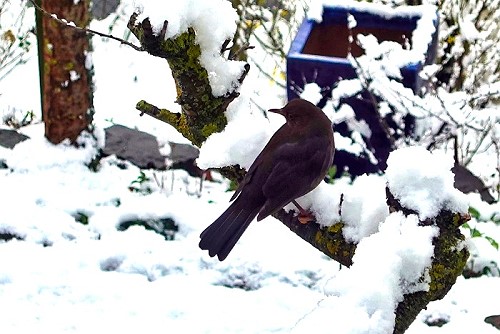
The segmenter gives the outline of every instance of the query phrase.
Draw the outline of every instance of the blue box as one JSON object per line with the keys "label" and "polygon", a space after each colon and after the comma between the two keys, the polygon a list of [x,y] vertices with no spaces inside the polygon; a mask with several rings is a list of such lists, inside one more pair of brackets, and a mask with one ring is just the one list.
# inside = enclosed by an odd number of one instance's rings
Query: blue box
{"label": "blue box", "polygon": [[[306,82],[314,82],[323,88],[330,88],[337,82],[343,79],[351,79],[357,76],[355,70],[347,58],[349,32],[347,26],[348,14],[352,15],[358,24],[352,30],[353,37],[359,34],[372,34],[380,41],[394,41],[402,44],[408,41],[411,43],[412,33],[416,28],[417,22],[422,16],[418,11],[409,10],[399,17],[397,13],[388,16],[377,9],[381,6],[359,5],[354,4],[350,6],[330,6],[324,7],[322,22],[318,23],[310,19],[305,19],[301,25],[287,55],[287,92],[289,100],[299,96],[291,87],[303,87]],[[415,92],[424,84],[418,74],[423,66],[433,62],[436,54],[437,45],[438,17],[436,12],[433,22],[435,29],[425,57],[425,62],[410,64],[401,68],[402,79],[403,84]],[[363,50],[355,43],[351,43],[351,54],[355,57],[361,56]]]}
{"label": "blue box", "polygon": [[[300,27],[287,55],[287,90],[288,100],[298,97],[305,84],[313,82],[322,88],[324,97],[318,106],[323,107],[331,90],[340,80],[357,78],[357,73],[347,57],[349,48],[352,56],[359,57],[365,51],[355,43],[349,43],[349,35],[353,36],[355,41],[358,34],[372,34],[380,41],[392,41],[404,45],[413,45],[414,32],[418,26],[416,55],[419,60],[413,63],[409,62],[401,68],[402,84],[417,94],[425,83],[419,74],[424,65],[432,64],[436,56],[438,31],[438,16],[436,8],[432,6],[402,6],[395,9],[385,6],[365,3],[339,1],[337,5],[324,7],[321,24],[307,18]],[[373,97],[365,90],[355,96],[342,98],[340,102],[351,106],[358,121],[365,121],[372,135],[368,138],[363,137],[364,145],[369,152],[354,154],[342,149],[337,149],[334,162],[337,168],[337,177],[346,171],[352,176],[385,171],[388,154],[393,150],[395,141],[402,137],[412,136],[416,119],[410,114],[404,115],[402,123],[394,114],[386,114],[382,120],[374,105]],[[335,132],[347,138],[352,137],[353,130],[345,123],[335,124]],[[350,13],[357,23],[349,32],[348,25],[348,17]]]}

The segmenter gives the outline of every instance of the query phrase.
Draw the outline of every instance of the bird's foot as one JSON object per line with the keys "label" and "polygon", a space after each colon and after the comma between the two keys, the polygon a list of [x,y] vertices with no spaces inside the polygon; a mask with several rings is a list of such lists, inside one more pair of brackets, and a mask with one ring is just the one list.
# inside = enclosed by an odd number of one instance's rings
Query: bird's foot
{"label": "bird's foot", "polygon": [[304,214],[300,213],[297,218],[300,223],[303,224],[307,224],[312,221],[315,221],[314,215],[313,217],[312,214],[308,213]]}
{"label": "bird's foot", "polygon": [[315,218],[311,212],[305,210],[294,200],[291,202],[296,206],[299,211],[299,214],[297,218],[300,223],[303,224],[307,224],[312,221],[315,221]]}

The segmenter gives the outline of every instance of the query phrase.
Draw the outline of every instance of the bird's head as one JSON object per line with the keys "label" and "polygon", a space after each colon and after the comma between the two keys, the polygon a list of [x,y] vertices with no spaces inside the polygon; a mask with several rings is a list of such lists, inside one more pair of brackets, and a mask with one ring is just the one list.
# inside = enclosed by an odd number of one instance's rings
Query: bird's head
{"label": "bird's head", "polygon": [[315,122],[311,121],[324,117],[327,118],[322,111],[317,107],[313,104],[305,100],[301,99],[295,99],[287,103],[283,108],[277,109],[270,109],[269,112],[277,113],[285,117],[287,124],[292,128],[305,128]]}

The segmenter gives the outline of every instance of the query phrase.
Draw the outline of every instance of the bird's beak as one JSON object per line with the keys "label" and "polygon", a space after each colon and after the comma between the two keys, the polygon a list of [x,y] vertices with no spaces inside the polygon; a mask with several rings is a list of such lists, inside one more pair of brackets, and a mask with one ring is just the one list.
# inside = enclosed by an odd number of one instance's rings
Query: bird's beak
{"label": "bird's beak", "polygon": [[283,109],[269,109],[268,112],[276,113],[284,116]]}

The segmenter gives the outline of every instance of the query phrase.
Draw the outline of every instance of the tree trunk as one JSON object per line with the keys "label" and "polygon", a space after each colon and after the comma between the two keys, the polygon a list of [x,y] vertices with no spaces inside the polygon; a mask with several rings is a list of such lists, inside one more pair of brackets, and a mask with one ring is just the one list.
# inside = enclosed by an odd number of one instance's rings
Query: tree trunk
{"label": "tree trunk", "polygon": [[[86,66],[89,49],[89,39],[85,33],[66,26],[50,17],[37,12],[37,37],[39,46],[41,98],[42,106],[42,117],[45,124],[45,135],[50,142],[57,144],[67,138],[73,143],[83,130],[90,130],[93,113],[91,74]],[[89,0],[82,0],[75,4],[73,0],[38,0],[39,5],[48,12],[56,15],[60,19],[64,19],[80,27],[86,27],[90,20],[89,5]]]}

